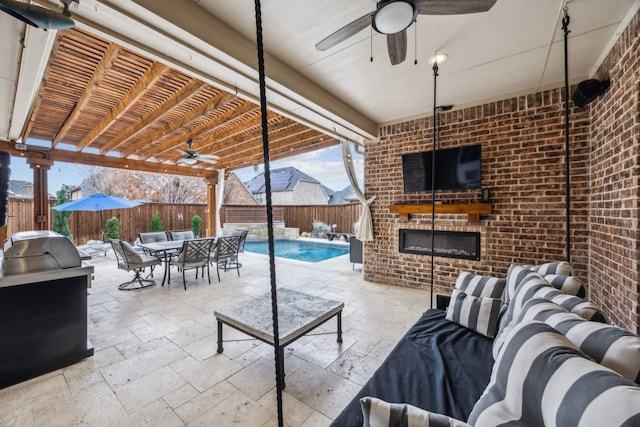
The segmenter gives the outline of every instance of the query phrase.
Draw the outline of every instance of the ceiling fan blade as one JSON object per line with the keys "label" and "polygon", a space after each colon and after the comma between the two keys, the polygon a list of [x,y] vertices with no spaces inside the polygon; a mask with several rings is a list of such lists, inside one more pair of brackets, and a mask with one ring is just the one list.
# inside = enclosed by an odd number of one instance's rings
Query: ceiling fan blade
{"label": "ceiling fan blade", "polygon": [[418,14],[427,15],[446,15],[465,14],[485,12],[491,9],[496,2],[496,0],[458,0],[454,1],[448,0],[414,0],[414,4],[418,10]]}
{"label": "ceiling fan blade", "polygon": [[199,159],[208,159],[219,160],[220,158],[221,157],[211,154],[200,154],[199,157]]}
{"label": "ceiling fan blade", "polygon": [[213,159],[203,158],[201,157],[197,159],[202,162],[214,165],[218,163],[217,160]]}
{"label": "ceiling fan blade", "polygon": [[387,35],[387,46],[390,60],[392,65],[396,65],[402,63],[406,59],[407,45],[407,40],[406,29],[397,33]]}
{"label": "ceiling fan blade", "polygon": [[315,46],[317,50],[324,51],[334,46],[351,37],[369,26],[371,22],[372,17],[375,12],[371,12],[355,20],[336,31],[319,42]]}
{"label": "ceiling fan blade", "polygon": [[189,156],[189,154],[186,150],[178,149],[176,150],[180,152],[184,155]]}

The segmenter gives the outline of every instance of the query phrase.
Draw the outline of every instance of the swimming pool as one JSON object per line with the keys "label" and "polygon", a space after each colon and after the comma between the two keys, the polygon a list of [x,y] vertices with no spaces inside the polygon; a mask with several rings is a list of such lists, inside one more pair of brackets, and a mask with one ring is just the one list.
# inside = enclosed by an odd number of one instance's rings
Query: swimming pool
{"label": "swimming pool", "polygon": [[[316,262],[323,261],[338,256],[344,255],[349,252],[348,245],[343,247],[338,245],[319,242],[314,242],[302,240],[274,240],[274,247],[275,256],[297,260],[311,262]],[[253,241],[247,240],[245,243],[245,251],[259,254],[268,255],[268,244],[266,240],[258,241]]]}

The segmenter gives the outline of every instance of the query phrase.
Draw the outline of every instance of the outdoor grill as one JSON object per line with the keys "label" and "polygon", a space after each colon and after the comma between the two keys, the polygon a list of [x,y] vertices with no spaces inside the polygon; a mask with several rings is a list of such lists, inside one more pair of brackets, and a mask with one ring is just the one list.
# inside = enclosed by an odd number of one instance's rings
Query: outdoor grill
{"label": "outdoor grill", "polygon": [[27,231],[14,233],[5,245],[4,253],[3,270],[4,275],[12,275],[38,272],[42,271],[81,267],[82,263],[80,255],[77,249],[69,239],[58,233],[51,231]]}
{"label": "outdoor grill", "polygon": [[91,284],[94,267],[81,259],[80,253],[70,240],[58,233],[50,231],[27,231],[13,234],[4,244],[4,257],[0,274],[0,388],[67,366],[92,355],[95,350],[87,338],[87,289]]}

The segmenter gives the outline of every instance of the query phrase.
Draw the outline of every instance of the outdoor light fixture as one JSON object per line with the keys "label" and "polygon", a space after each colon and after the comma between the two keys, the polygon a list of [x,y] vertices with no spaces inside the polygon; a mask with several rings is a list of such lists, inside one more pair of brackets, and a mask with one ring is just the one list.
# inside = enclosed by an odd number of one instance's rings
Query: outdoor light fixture
{"label": "outdoor light fixture", "polygon": [[448,57],[448,55],[444,53],[436,53],[429,59],[429,63],[432,65],[435,63],[440,64],[446,61]]}
{"label": "outdoor light fixture", "polygon": [[378,32],[384,34],[394,34],[404,30],[416,19],[417,14],[417,10],[413,4],[405,0],[393,0],[382,4],[373,15],[372,24],[373,28]]}
{"label": "outdoor light fixture", "polygon": [[10,15],[28,24],[37,28],[46,30],[51,29],[57,30],[70,28],[74,27],[75,23],[70,17],[69,7],[73,2],[76,6],[78,1],[72,0],[61,1],[64,3],[64,11],[62,14],[46,8],[13,0],[0,0],[0,9]]}
{"label": "outdoor light fixture", "polygon": [[180,163],[192,165],[196,163],[198,161],[194,158],[184,158],[180,160]]}

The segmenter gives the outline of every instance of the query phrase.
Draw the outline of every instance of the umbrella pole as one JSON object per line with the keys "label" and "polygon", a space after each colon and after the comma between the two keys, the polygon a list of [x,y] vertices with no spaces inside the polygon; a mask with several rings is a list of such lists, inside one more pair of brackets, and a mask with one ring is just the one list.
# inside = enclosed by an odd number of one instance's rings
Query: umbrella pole
{"label": "umbrella pole", "polygon": [[102,240],[104,244],[105,242],[105,236],[104,223],[103,216],[103,212],[101,209],[100,214],[100,222],[101,226]]}

